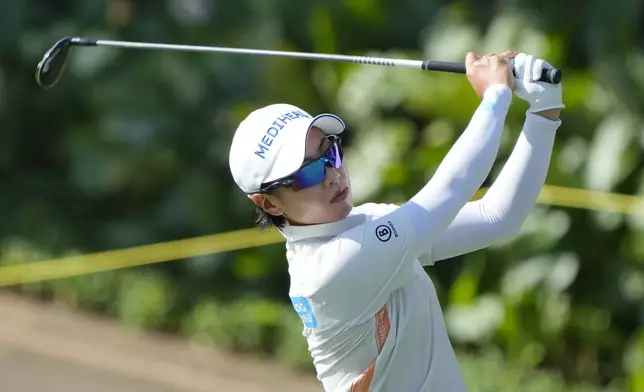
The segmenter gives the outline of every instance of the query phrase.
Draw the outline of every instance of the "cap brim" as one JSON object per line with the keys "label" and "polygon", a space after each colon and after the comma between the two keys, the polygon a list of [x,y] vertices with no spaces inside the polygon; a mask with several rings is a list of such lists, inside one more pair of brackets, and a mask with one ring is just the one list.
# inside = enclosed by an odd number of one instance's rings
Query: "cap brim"
{"label": "cap brim", "polygon": [[274,181],[288,176],[293,174],[301,167],[305,157],[307,137],[311,129],[315,127],[323,131],[326,135],[339,134],[345,130],[345,123],[337,115],[326,113],[314,117],[303,132],[298,132],[288,139],[280,150],[276,160],[264,183]]}

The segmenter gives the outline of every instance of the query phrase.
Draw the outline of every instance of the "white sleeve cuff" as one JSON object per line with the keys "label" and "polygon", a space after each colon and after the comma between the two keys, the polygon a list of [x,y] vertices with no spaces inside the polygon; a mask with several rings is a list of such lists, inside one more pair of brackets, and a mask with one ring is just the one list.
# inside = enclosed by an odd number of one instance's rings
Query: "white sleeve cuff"
{"label": "white sleeve cuff", "polygon": [[544,131],[548,131],[555,132],[559,128],[562,123],[561,119],[557,120],[551,120],[530,112],[526,112],[526,118],[525,125],[530,128],[535,127],[543,130]]}

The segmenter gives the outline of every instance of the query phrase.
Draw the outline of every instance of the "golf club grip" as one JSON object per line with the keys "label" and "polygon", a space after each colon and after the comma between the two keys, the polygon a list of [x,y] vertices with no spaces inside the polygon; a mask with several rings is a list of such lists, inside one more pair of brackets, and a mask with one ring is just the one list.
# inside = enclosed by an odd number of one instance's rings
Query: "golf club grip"
{"label": "golf club grip", "polygon": [[[425,60],[422,65],[422,70],[436,71],[466,74],[466,68],[464,63]],[[543,69],[539,81],[554,84],[559,84],[562,79],[562,71],[559,69]]]}

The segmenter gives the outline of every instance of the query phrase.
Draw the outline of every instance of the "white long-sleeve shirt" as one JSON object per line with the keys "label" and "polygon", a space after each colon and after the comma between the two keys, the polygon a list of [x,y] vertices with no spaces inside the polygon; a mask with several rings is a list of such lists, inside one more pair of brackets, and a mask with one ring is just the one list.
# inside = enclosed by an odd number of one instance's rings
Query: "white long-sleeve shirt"
{"label": "white long-sleeve shirt", "polygon": [[484,197],[476,202],[469,201],[488,175],[497,154],[504,122],[512,96],[511,90],[504,86],[492,86],[486,92],[469,125],[448,153],[432,178],[411,200],[401,206],[370,203],[354,208],[348,217],[338,222],[311,226],[287,226],[281,231],[287,240],[286,245],[291,281],[290,298],[304,325],[303,334],[306,338],[318,376],[326,391],[342,392],[433,391],[465,392],[466,387],[447,333],[443,316],[433,283],[423,269],[420,259],[426,264],[486,247],[515,233],[529,212],[544,182],[556,131],[560,124],[528,113],[521,135],[506,165]]}

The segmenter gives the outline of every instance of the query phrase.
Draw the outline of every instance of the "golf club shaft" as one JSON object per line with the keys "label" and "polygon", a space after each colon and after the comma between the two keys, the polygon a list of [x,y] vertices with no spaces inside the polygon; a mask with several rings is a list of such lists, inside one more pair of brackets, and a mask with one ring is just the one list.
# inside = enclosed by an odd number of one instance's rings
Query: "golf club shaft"
{"label": "golf club shaft", "polygon": [[[125,48],[166,50],[239,54],[269,56],[300,59],[330,61],[356,63],[408,68],[423,69],[423,61],[361,56],[355,56],[331,54],[324,54],[271,50],[245,49],[222,47],[187,45],[134,42],[126,41],[96,40],[84,39],[72,40],[72,45],[97,46],[107,46]],[[465,72],[464,65],[462,72]],[[452,72],[459,72],[454,69]],[[456,66],[460,64],[453,63]]]}
{"label": "golf club shaft", "polygon": [[[300,59],[342,62],[374,65],[411,68],[423,70],[466,74],[465,63],[425,60],[425,61],[362,56],[354,56],[334,54],[324,54],[288,51],[267,50],[221,47],[186,45],[151,43],[125,41],[95,40],[86,38],[74,37],[71,44],[93,46],[107,46],[140,49],[154,49],[237,54],[269,56]],[[561,83],[561,71],[557,69],[543,69],[539,81],[554,84]]]}

